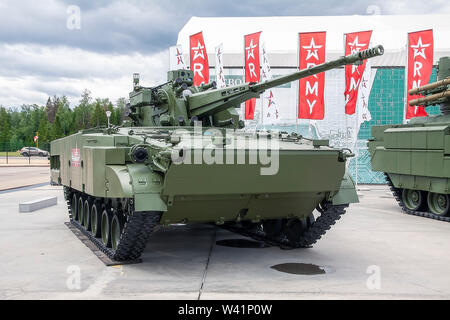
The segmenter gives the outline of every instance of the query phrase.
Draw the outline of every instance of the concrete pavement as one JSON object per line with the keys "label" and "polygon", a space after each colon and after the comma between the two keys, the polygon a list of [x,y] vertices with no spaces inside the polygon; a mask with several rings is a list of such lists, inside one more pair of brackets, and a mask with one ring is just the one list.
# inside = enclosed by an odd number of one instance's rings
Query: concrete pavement
{"label": "concrete pavement", "polygon": [[[50,171],[49,167],[34,167],[0,166],[0,191],[5,190],[26,186],[45,183],[50,183]],[[0,203],[0,210],[2,209]]]}
{"label": "concrete pavement", "polygon": [[[0,243],[2,250],[0,257],[0,299],[120,299],[124,298],[151,299],[243,299],[413,299],[450,299],[450,275],[446,271],[450,263],[450,224],[433,220],[402,214],[386,187],[370,187],[361,192],[361,203],[352,206],[339,222],[312,249],[281,250],[277,247],[261,248],[234,248],[215,245],[217,240],[243,238],[215,227],[200,225],[162,228],[152,235],[143,256],[141,264],[106,267],[64,224],[68,219],[61,187],[43,187],[0,193]],[[288,262],[313,264],[324,268],[328,273],[316,275],[294,275],[273,270],[271,266]],[[17,212],[19,200],[43,197],[57,195],[59,202],[57,206],[26,214]]]}

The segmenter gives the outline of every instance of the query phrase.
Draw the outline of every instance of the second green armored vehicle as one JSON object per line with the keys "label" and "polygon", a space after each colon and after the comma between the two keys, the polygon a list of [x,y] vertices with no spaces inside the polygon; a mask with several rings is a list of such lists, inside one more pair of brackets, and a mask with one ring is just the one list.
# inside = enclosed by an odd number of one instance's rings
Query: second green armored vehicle
{"label": "second green armored vehicle", "polygon": [[[276,245],[293,248],[308,247],[315,243],[345,211],[347,205],[358,201],[353,181],[346,172],[346,159],[353,155],[348,150],[329,147],[328,141],[306,139],[299,135],[267,131],[245,131],[236,110],[242,102],[261,95],[266,89],[290,82],[347,64],[359,63],[365,59],[384,54],[381,46],[261,83],[250,83],[216,90],[214,83],[197,87],[193,86],[193,74],[191,70],[169,71],[167,82],[159,86],[146,88],[139,85],[139,75],[134,76],[134,89],[130,94],[130,119],[123,126],[86,130],[52,142],[51,149],[51,181],[63,185],[69,208],[70,219],[87,237],[113,260],[132,260],[138,258],[155,226],[182,223],[214,223]],[[317,208],[321,215],[316,220],[312,213]]]}
{"label": "second green armored vehicle", "polygon": [[450,57],[444,57],[439,60],[438,71],[438,81],[409,91],[410,95],[422,94],[426,96],[410,101],[411,106],[423,105],[424,107],[440,104],[441,115],[414,118],[408,124],[379,126],[372,127],[372,138],[368,143],[373,170],[384,172],[389,185],[396,199],[403,210],[409,214],[418,215],[450,222],[450,85]]}

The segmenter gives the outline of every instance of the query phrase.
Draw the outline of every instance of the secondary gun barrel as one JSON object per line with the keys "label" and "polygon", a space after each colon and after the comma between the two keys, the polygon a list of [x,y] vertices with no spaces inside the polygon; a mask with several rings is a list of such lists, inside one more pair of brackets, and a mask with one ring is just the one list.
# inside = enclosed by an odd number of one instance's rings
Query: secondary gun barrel
{"label": "secondary gun barrel", "polygon": [[447,78],[439,81],[438,81],[422,86],[417,88],[411,89],[408,91],[409,95],[423,94],[427,92],[428,91],[442,87],[443,90],[444,88],[445,90],[446,86],[450,85],[450,77]]}
{"label": "secondary gun barrel", "polygon": [[439,104],[445,102],[449,97],[450,99],[450,90],[446,90],[446,91],[426,96],[426,97],[415,99],[410,101],[409,104],[411,106],[422,105],[429,106],[427,105]]}

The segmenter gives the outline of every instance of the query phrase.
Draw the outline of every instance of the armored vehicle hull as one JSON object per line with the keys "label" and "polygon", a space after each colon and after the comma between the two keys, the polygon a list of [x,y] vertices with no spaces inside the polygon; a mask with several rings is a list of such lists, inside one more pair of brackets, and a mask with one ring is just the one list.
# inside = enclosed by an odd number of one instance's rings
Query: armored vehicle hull
{"label": "armored vehicle hull", "polygon": [[[86,131],[52,142],[51,173],[52,181],[64,185],[72,219],[93,238],[97,237],[113,249],[119,248],[120,235],[108,230],[123,230],[128,219],[138,212],[141,218],[148,217],[154,226],[181,223],[211,222],[221,225],[245,221],[257,225],[265,221],[274,222],[272,228],[278,228],[278,235],[282,244],[282,220],[307,220],[316,207],[320,206],[339,207],[339,214],[343,214],[347,205],[358,201],[353,181],[345,171],[346,158],[350,155],[339,149],[334,149],[327,146],[314,146],[313,142],[294,135],[283,138],[277,133],[270,133],[273,140],[279,139],[279,151],[270,166],[261,164],[256,156],[252,163],[252,149],[229,145],[220,148],[224,155],[222,162],[217,157],[215,163],[203,163],[209,144],[197,148],[188,148],[182,137],[176,144],[169,143],[173,133],[168,134],[167,128],[132,128],[133,136],[129,136],[130,129],[123,128],[110,135]],[[186,163],[170,163],[165,172],[153,170],[145,163],[133,163],[129,156],[130,146],[143,143],[145,133],[146,143],[158,144],[167,148],[179,148],[186,154],[190,153],[193,157]],[[233,132],[229,137],[236,140],[236,146],[242,138],[247,142],[258,141],[256,133],[245,133]],[[202,155],[202,163],[195,164],[196,152]],[[121,255],[110,253],[111,257],[117,260],[123,259]],[[125,259],[133,259],[138,256],[131,255]],[[263,174],[265,170],[273,170],[268,174]],[[151,229],[145,231],[148,237]],[[285,246],[290,244],[285,240]],[[297,246],[292,240],[292,246]]]}
{"label": "armored vehicle hull", "polygon": [[438,82],[416,89],[410,90],[410,94],[423,94],[427,97],[411,101],[412,105],[426,105],[441,104],[441,115],[416,118],[403,125],[378,126],[372,127],[372,138],[368,143],[373,170],[384,172],[389,185],[401,208],[408,214],[418,215],[450,222],[449,212],[450,204],[450,116],[448,112],[448,86],[450,82],[450,57],[441,58],[439,63]]}
{"label": "armored vehicle hull", "polygon": [[[381,46],[263,83],[253,83],[216,90],[214,84],[192,87],[192,70],[180,70],[169,72],[169,81],[161,86],[150,88],[141,87],[136,75],[134,91],[130,95],[130,121],[121,126],[86,130],[52,142],[51,149],[51,182],[63,185],[71,221],[96,245],[113,260],[132,260],[139,257],[149,236],[156,226],[183,223],[212,223],[275,245],[292,248],[308,247],[315,243],[340,217],[350,203],[358,202],[354,183],[345,170],[347,158],[353,156],[350,151],[328,147],[328,141],[305,139],[300,135],[266,131],[245,131],[234,108],[243,101],[260,95],[265,89],[315,74],[346,64],[357,62],[384,53]],[[317,208],[318,216],[312,214]]]}

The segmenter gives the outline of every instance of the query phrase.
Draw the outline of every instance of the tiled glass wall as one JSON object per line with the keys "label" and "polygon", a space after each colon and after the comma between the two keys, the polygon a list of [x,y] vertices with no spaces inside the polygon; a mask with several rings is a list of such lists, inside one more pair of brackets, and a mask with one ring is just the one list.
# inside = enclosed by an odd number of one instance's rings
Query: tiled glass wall
{"label": "tiled glass wall", "polygon": [[[372,120],[361,125],[358,136],[357,151],[358,157],[357,162],[353,159],[350,161],[348,169],[354,179],[356,179],[356,174],[358,183],[373,184],[380,184],[385,183],[384,173],[376,172],[371,170],[370,155],[367,148],[367,141],[371,136],[371,127],[375,125],[396,124],[401,124],[403,120],[404,100],[405,72],[405,68],[379,68],[376,74],[370,96],[369,101],[369,109],[372,116]],[[426,109],[429,115],[440,114],[439,106],[431,106]],[[430,77],[430,82],[436,81],[437,75],[435,67]]]}
{"label": "tiled glass wall", "polygon": [[[400,124],[403,120],[405,81],[405,68],[379,68],[376,74],[370,96],[369,101],[369,109],[372,116],[372,120],[361,125],[358,137],[358,139],[369,139],[371,136],[371,127],[375,125],[394,124]],[[429,114],[439,114],[439,106],[433,106],[426,109]],[[434,67],[432,74],[430,77],[430,82],[436,81],[437,73]]]}
{"label": "tiled glass wall", "polygon": [[[405,84],[405,69],[401,67],[394,67],[390,68],[377,68],[369,100],[369,108],[372,117],[372,121],[361,124],[356,144],[349,143],[346,132],[355,121],[355,116],[346,116],[344,112],[344,72],[343,68],[327,71],[326,76],[326,87],[325,94],[326,112],[324,120],[317,121],[315,127],[307,120],[295,120],[296,116],[297,97],[298,87],[295,82],[292,86],[273,89],[277,103],[282,114],[282,123],[264,128],[268,129],[272,128],[290,132],[295,131],[305,136],[317,138],[319,132],[321,138],[329,139],[332,145],[338,147],[349,147],[358,154],[357,162],[354,157],[350,162],[348,168],[349,172],[358,183],[369,184],[381,184],[386,182],[383,173],[375,172],[371,170],[370,157],[367,148],[367,140],[371,138],[371,127],[375,125],[398,124],[403,123]],[[242,81],[242,69],[225,69],[227,84],[232,86],[237,81]],[[427,107],[428,114],[440,114],[439,106]],[[273,71],[275,76],[292,72],[292,69],[278,69]],[[255,117],[256,127],[262,127],[258,120],[259,111],[257,106]],[[430,82],[436,81],[436,69],[433,69]],[[212,72],[211,79],[215,77]]]}

